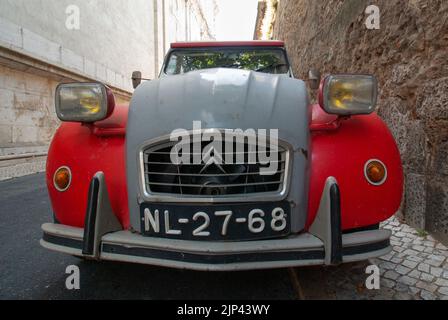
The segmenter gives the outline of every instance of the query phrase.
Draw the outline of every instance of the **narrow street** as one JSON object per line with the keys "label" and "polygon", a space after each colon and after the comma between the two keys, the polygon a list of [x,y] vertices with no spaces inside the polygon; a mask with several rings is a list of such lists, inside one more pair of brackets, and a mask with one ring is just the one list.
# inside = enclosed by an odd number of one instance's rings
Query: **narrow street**
{"label": "narrow street", "polygon": [[[446,56],[448,21],[448,1],[293,0],[228,0],[54,1],[0,0],[0,300],[146,300],[160,306],[156,300],[264,300],[448,300],[448,67]],[[113,261],[130,261],[206,270],[226,270],[316,264],[320,266],[229,272],[203,272]],[[44,170],[52,177],[49,198]],[[76,254],[112,261],[95,261],[79,258]],[[54,223],[53,209],[62,224]]]}

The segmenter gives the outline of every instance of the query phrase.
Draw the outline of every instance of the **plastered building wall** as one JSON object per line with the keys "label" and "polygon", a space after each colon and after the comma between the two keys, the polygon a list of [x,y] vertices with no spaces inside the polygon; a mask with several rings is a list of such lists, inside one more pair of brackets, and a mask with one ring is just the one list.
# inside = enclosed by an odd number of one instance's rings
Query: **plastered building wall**
{"label": "plastered building wall", "polygon": [[[54,111],[54,93],[57,83],[71,81],[102,81],[113,89],[118,103],[129,103],[133,91],[131,79],[132,71],[139,70],[145,77],[153,79],[158,76],[166,52],[171,41],[200,40],[212,39],[212,28],[217,6],[214,0],[205,1],[214,4],[213,10],[204,10],[200,0],[97,0],[93,1],[77,0],[0,0],[0,180],[43,170],[46,150],[59,123]],[[72,22],[79,16],[79,28]],[[32,158],[13,158],[24,154]]]}

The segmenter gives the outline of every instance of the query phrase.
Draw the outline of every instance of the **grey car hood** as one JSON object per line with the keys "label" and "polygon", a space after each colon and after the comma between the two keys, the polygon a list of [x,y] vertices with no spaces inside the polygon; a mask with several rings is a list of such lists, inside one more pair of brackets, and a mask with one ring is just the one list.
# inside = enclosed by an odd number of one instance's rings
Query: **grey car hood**
{"label": "grey car hood", "polygon": [[[307,164],[303,156],[302,149],[308,150],[310,113],[308,96],[304,82],[284,75],[275,75],[243,70],[219,68],[196,71],[180,75],[164,77],[158,80],[143,83],[134,93],[130,107],[126,137],[128,190],[130,203],[131,225],[139,231],[138,196],[140,192],[138,185],[139,150],[146,141],[168,135],[175,129],[192,130],[193,121],[201,121],[203,129],[211,128],[226,129],[279,129],[279,139],[288,142],[296,152],[300,152],[302,160],[294,161],[293,170],[299,171],[303,182]],[[303,194],[294,197],[295,205],[304,202],[303,196],[305,186],[296,191]],[[291,192],[296,188],[292,183]]]}

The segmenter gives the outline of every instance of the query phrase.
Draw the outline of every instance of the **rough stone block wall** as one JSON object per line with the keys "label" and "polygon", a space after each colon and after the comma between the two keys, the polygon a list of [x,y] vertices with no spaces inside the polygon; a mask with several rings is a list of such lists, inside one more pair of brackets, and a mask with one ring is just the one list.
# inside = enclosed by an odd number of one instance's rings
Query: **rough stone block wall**
{"label": "rough stone block wall", "polygon": [[[289,51],[296,77],[306,78],[309,68],[318,68],[323,74],[334,73],[373,73],[378,77],[380,88],[379,94],[378,113],[385,120],[397,141],[401,154],[405,171],[405,195],[403,205],[404,218],[413,225],[431,232],[443,241],[448,242],[448,34],[448,0],[380,0],[376,1],[354,0],[330,0],[322,1],[300,0],[281,0],[278,5],[273,38],[285,40]],[[380,8],[380,30],[368,30],[365,25],[366,18],[365,9],[372,3]]]}

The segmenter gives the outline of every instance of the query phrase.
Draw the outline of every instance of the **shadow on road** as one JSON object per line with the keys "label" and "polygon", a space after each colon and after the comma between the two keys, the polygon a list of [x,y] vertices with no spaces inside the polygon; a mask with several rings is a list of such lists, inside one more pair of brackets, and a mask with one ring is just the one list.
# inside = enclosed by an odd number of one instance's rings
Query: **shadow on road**
{"label": "shadow on road", "polygon": [[[41,234],[40,224],[52,221],[52,212],[45,185],[44,175],[40,174],[0,183],[0,254],[2,258],[0,265],[0,299],[193,299],[297,299],[297,292],[286,269],[258,271],[232,272],[196,272],[122,263],[85,261],[66,255],[49,251],[39,245]],[[360,291],[365,280],[365,265],[361,263],[342,266],[335,268],[297,268],[298,277],[308,298],[351,299],[368,299],[372,296]],[[81,289],[72,291],[66,289],[65,282],[68,276],[65,272],[68,265],[79,265]]]}
{"label": "shadow on road", "polygon": [[[196,272],[121,263],[83,261],[73,257],[49,251],[39,245],[41,234],[41,225],[52,220],[51,206],[48,197],[43,173],[0,183],[0,254],[2,258],[0,265],[0,299],[294,299],[295,295],[286,270],[277,270],[219,273]],[[81,277],[81,289],[76,291],[68,291],[65,286],[66,276],[65,271],[68,265],[79,265]]]}
{"label": "shadow on road", "polygon": [[80,261],[76,264],[80,267],[81,281],[81,289],[70,291],[65,288],[65,274],[54,278],[52,286],[39,294],[39,298],[45,299],[173,299],[270,299],[294,299],[294,293],[286,270],[275,270],[240,272],[222,272],[218,273],[187,271],[139,265],[110,262]]}

